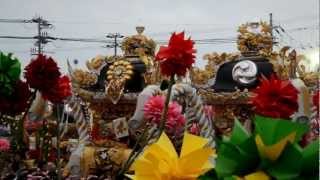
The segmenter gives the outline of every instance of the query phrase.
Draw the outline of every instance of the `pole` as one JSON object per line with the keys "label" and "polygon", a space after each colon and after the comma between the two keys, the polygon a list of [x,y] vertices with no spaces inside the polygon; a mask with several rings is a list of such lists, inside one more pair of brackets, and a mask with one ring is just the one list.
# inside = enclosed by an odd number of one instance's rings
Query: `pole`
{"label": "pole", "polygon": [[46,28],[50,28],[51,24],[47,21],[43,19],[39,16],[39,17],[34,18],[31,20],[33,23],[37,23],[37,36],[34,38],[38,40],[35,43],[36,48],[32,49],[32,55],[38,55],[43,53],[43,48],[45,44],[49,42],[47,39],[48,39],[47,34],[46,32],[42,32],[43,29]]}
{"label": "pole", "polygon": [[57,167],[57,179],[60,180],[61,180],[61,165],[60,161],[61,157],[60,142],[60,125],[61,119],[60,119],[62,115],[63,117],[63,112],[62,110],[62,114],[61,116],[59,110],[60,106],[61,105],[57,105],[57,140],[56,144],[57,152],[57,163],[56,161]]}
{"label": "pole", "polygon": [[38,21],[38,55],[42,54],[41,53],[41,19],[39,16]]}
{"label": "pole", "polygon": [[114,45],[115,43],[114,48],[114,53],[116,57],[117,55],[117,33],[114,37]]}
{"label": "pole", "polygon": [[112,45],[108,45],[105,47],[110,48],[114,48],[114,56],[117,56],[118,38],[122,38],[125,36],[123,36],[119,33],[115,33],[111,34],[111,33],[109,34],[105,37],[112,39],[113,39],[113,43]]}
{"label": "pole", "polygon": [[269,15],[269,23],[271,28],[271,32],[269,33],[271,33],[272,43],[272,49],[273,47],[274,41],[273,30],[274,26],[273,28],[273,15],[271,12]]}

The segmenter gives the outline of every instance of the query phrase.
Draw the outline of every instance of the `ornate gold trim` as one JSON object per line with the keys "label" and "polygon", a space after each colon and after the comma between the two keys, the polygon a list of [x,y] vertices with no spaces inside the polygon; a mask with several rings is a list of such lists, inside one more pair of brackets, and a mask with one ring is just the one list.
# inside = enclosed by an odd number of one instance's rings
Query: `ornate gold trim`
{"label": "ornate gold trim", "polygon": [[210,105],[221,105],[226,104],[231,105],[248,104],[250,96],[251,96],[250,92],[247,90],[242,91],[238,90],[234,92],[226,93],[228,92],[223,92],[215,93],[214,90],[208,89],[200,89],[198,92],[204,101],[205,104]]}
{"label": "ornate gold trim", "polygon": [[107,80],[109,81],[106,87],[105,92],[106,94],[114,104],[117,104],[123,94],[124,89],[126,81],[130,80],[133,74],[133,67],[129,61],[123,59],[115,62],[109,67],[109,69],[106,74],[107,76]]}

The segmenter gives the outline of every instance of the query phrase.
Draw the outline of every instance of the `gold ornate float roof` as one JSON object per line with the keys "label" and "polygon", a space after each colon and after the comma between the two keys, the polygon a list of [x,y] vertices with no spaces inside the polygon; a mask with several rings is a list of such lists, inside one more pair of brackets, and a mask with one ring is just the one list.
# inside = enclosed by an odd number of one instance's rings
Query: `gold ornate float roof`
{"label": "gold ornate float roof", "polygon": [[238,31],[239,32],[238,37],[237,43],[238,49],[241,53],[217,53],[215,52],[204,55],[203,59],[208,61],[208,62],[204,69],[201,69],[196,67],[191,70],[190,75],[191,80],[193,84],[200,85],[205,85],[209,80],[214,78],[217,72],[219,66],[224,63],[238,59],[241,55],[244,56],[260,56],[269,59],[269,62],[273,64],[274,70],[278,77],[282,79],[299,78],[303,80],[306,85],[310,87],[316,85],[320,76],[320,72],[307,72],[305,67],[301,62],[304,58],[304,56],[299,54],[293,49],[287,46],[283,47],[279,50],[272,50],[273,40],[271,34],[272,29],[268,23],[264,22],[255,22],[253,23],[246,23],[239,26]]}

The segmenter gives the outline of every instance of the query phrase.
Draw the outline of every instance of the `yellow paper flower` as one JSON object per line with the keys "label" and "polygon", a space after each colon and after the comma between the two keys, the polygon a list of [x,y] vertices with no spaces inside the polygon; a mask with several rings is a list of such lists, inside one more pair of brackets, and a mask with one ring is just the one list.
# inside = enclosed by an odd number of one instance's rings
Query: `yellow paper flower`
{"label": "yellow paper flower", "polygon": [[243,178],[237,177],[237,180],[268,180],[272,179],[264,172],[262,171],[259,171],[252,173],[245,176]]}
{"label": "yellow paper flower", "polygon": [[208,142],[208,140],[204,138],[185,133],[184,136],[181,152],[179,157],[173,145],[170,140],[164,132],[162,134],[158,141],[146,148],[143,154],[137,159],[136,159],[131,168],[131,169],[135,171],[135,175],[128,175],[131,179],[136,180],[196,180],[198,177],[214,167],[209,158],[215,156],[215,150],[209,147],[204,147]]}

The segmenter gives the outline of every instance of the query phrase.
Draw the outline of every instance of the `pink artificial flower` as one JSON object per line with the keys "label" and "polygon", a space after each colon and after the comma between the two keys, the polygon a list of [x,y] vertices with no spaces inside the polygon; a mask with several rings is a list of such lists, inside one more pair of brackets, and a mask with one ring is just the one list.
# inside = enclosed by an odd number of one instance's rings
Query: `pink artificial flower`
{"label": "pink artificial flower", "polygon": [[200,135],[200,128],[198,124],[196,123],[192,123],[191,127],[189,128],[189,132],[194,135]]}
{"label": "pink artificial flower", "polygon": [[319,100],[320,96],[319,98],[320,94],[320,90],[316,91],[313,95],[313,99],[312,97],[313,104],[316,110],[317,114],[319,114],[319,102],[320,98]]}
{"label": "pink artificial flower", "polygon": [[[163,96],[158,95],[152,97],[148,100],[144,106],[144,114],[146,119],[150,122],[159,125],[160,123],[161,115],[164,107],[165,97]],[[179,130],[184,126],[186,121],[184,117],[181,113],[182,111],[182,107],[176,102],[170,102],[169,104],[167,118],[166,124],[166,128],[168,128],[169,132],[173,132],[170,130]]]}
{"label": "pink artificial flower", "polygon": [[183,127],[185,124],[185,117],[181,114],[182,110],[182,107],[176,102],[174,101],[169,103],[167,124],[166,124],[168,127],[177,128]]}
{"label": "pink artificial flower", "polygon": [[157,95],[159,96],[154,96],[149,98],[149,100],[145,103],[144,108],[144,114],[146,119],[151,122],[158,124],[160,123],[161,115],[164,105],[165,97],[163,96]]}
{"label": "pink artificial flower", "polygon": [[0,152],[6,152],[10,150],[10,143],[8,139],[4,138],[0,138]]}
{"label": "pink artificial flower", "polygon": [[315,117],[315,118],[311,120],[310,125],[310,131],[304,135],[302,140],[301,143],[303,147],[307,146],[309,144],[313,141],[315,141],[318,137],[319,139],[319,133],[320,121],[320,117],[318,116]]}
{"label": "pink artificial flower", "polygon": [[204,108],[204,112],[207,117],[212,118],[214,115],[214,111],[213,106],[209,105],[205,105]]}

